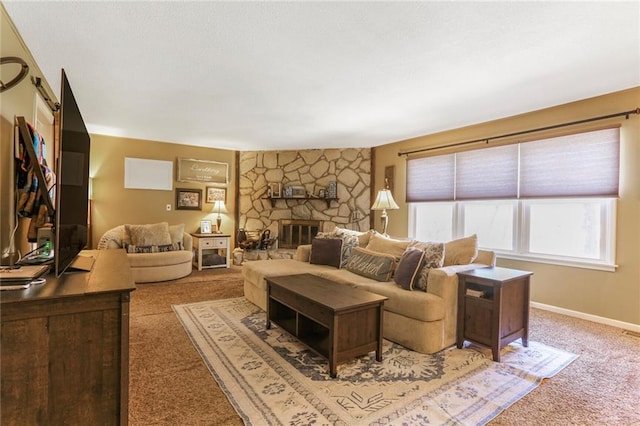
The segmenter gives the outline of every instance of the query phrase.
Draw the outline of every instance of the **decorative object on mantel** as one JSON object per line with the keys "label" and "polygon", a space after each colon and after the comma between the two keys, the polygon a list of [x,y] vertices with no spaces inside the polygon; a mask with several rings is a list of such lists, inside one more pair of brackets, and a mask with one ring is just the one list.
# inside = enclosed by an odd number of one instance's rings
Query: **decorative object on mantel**
{"label": "decorative object on mantel", "polygon": [[282,187],[281,183],[270,183],[268,187],[268,195],[267,193],[268,198],[281,198],[282,196]]}
{"label": "decorative object on mantel", "polygon": [[176,188],[176,210],[202,210],[202,189]]}
{"label": "decorative object on mantel", "polygon": [[330,181],[328,184],[326,193],[326,197],[329,198],[333,198],[331,199],[337,198],[337,182],[335,181]]}
{"label": "decorative object on mantel", "polygon": [[220,186],[226,186],[228,183],[228,164],[219,162],[193,159],[178,158],[178,176],[177,180],[181,182],[193,182],[208,183]]}
{"label": "decorative object on mantel", "polygon": [[383,235],[388,236],[387,231],[388,222],[387,209],[399,209],[399,207],[394,200],[390,190],[389,191],[388,186],[386,188],[379,191],[373,205],[372,204],[371,210],[382,210],[381,216],[381,220],[383,225]]}

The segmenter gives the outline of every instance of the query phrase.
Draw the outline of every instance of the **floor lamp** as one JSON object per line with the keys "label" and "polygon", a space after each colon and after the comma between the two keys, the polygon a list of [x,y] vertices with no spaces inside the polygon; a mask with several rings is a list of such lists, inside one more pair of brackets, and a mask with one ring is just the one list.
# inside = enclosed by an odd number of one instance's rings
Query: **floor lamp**
{"label": "floor lamp", "polygon": [[399,209],[399,207],[394,200],[390,190],[388,189],[383,189],[378,192],[376,199],[372,205],[371,210],[382,210],[381,217],[383,228],[383,235],[388,237],[387,230],[388,222],[387,209],[391,210],[395,209]]}

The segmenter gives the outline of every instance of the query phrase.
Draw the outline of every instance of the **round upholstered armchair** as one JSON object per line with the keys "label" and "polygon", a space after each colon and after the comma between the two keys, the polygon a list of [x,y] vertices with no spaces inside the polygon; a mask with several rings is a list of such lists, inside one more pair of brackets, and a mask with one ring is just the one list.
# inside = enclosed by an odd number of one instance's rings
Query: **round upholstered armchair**
{"label": "round upholstered armchair", "polygon": [[192,238],[190,234],[184,232],[184,224],[173,225],[163,222],[155,224],[134,225],[127,224],[114,227],[103,234],[97,245],[97,249],[123,249],[127,251],[127,255],[135,283],[167,281],[183,277],[189,275],[192,270]]}

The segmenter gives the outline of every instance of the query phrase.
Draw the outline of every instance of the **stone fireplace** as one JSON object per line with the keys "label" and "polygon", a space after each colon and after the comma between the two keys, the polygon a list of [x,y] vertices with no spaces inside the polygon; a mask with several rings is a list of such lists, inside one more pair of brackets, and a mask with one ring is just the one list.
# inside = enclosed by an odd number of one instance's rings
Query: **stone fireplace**
{"label": "stone fireplace", "polygon": [[279,220],[278,248],[294,249],[298,247],[299,245],[310,244],[315,236],[321,228],[321,221],[317,220]]}

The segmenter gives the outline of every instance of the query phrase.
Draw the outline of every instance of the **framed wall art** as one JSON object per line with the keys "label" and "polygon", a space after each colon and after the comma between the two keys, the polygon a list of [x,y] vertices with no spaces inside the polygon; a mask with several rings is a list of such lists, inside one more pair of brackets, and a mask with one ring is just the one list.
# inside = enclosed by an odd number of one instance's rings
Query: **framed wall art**
{"label": "framed wall art", "polygon": [[228,164],[220,162],[192,159],[178,158],[178,175],[177,180],[181,182],[194,182],[207,183],[219,186],[226,186],[228,183]]}
{"label": "framed wall art", "polygon": [[224,188],[210,187],[206,187],[206,192],[205,203],[213,203],[216,201],[224,201],[226,204],[226,189]]}
{"label": "framed wall art", "polygon": [[202,210],[202,190],[198,189],[176,188],[176,210]]}

